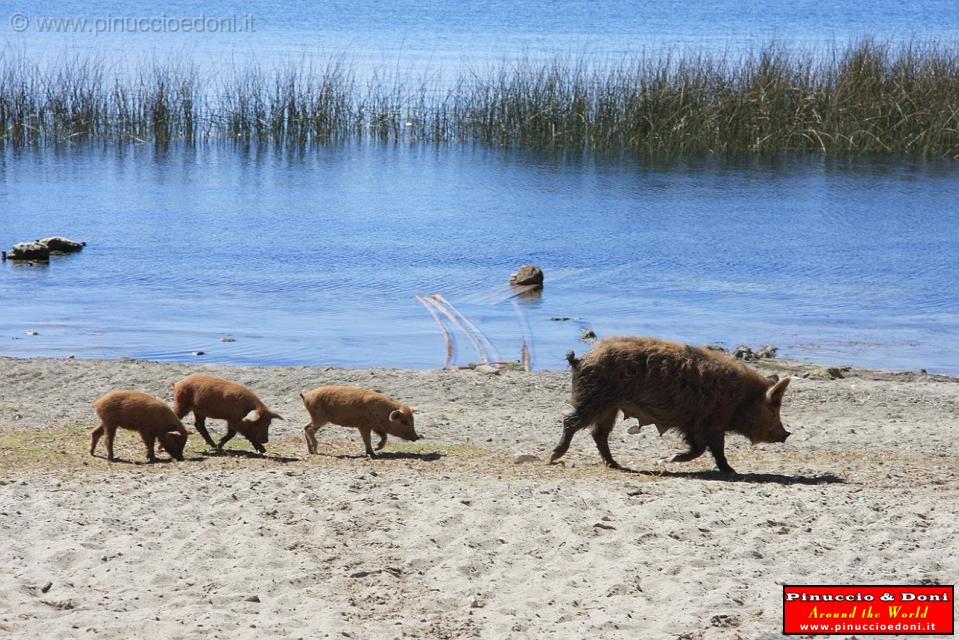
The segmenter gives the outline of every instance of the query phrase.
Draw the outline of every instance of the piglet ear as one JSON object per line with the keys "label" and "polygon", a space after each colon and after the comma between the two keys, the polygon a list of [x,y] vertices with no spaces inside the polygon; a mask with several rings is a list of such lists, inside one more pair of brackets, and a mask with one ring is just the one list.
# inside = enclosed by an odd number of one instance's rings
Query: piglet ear
{"label": "piglet ear", "polygon": [[774,404],[781,402],[783,395],[791,380],[791,378],[785,378],[780,380],[771,386],[767,391],[766,396],[769,401]]}
{"label": "piglet ear", "polygon": [[250,423],[257,422],[260,418],[260,412],[255,409],[249,412],[241,421],[248,422],[252,422]]}
{"label": "piglet ear", "polygon": [[404,416],[402,412],[398,410],[395,410],[390,413],[389,417],[389,421],[394,422],[401,421]]}

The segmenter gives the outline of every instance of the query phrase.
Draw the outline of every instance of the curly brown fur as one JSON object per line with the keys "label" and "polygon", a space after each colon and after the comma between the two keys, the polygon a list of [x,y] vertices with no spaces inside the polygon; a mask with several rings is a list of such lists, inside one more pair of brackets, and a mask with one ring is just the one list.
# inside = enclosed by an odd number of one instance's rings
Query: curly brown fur
{"label": "curly brown fur", "polygon": [[703,348],[646,337],[616,337],[602,340],[586,355],[578,359],[572,353],[567,356],[572,366],[572,411],[564,420],[564,433],[551,458],[552,463],[567,451],[575,432],[589,425],[600,454],[607,466],[619,468],[609,452],[608,439],[619,410],[626,415],[639,418],[641,424],[656,424],[662,430],[674,428],[680,431],[689,447],[688,451],[675,455],[673,461],[690,461],[709,449],[721,471],[734,473],[724,455],[725,432],[741,433],[753,442],[783,442],[789,434],[783,427],[779,415],[782,396],[790,380],[774,382],[725,355]]}

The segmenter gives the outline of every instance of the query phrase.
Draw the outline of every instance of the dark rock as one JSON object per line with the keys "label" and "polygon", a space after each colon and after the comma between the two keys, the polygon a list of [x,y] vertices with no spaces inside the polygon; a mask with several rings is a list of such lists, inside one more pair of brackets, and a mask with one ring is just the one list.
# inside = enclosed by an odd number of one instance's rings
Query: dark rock
{"label": "dark rock", "polygon": [[770,345],[766,345],[761,348],[757,351],[755,353],[756,356],[761,359],[766,359],[775,358],[778,351],[777,347]]}
{"label": "dark rock", "polygon": [[732,354],[734,358],[747,361],[752,361],[757,359],[756,355],[751,348],[745,345],[738,345]]}
{"label": "dark rock", "polygon": [[581,328],[580,339],[588,344],[594,343],[598,338],[597,334],[593,330],[589,328]]}
{"label": "dark rock", "polygon": [[246,602],[259,603],[261,602],[258,596],[259,595],[253,595],[249,596],[244,599]]}
{"label": "dark rock", "polygon": [[778,349],[771,345],[767,345],[755,351],[745,345],[738,345],[731,355],[737,359],[748,361],[757,361],[762,359],[775,358]]}
{"label": "dark rock", "polygon": [[811,372],[809,377],[826,380],[844,379],[845,377],[841,369],[837,367],[820,367]]}
{"label": "dark rock", "polygon": [[544,276],[543,272],[538,266],[527,264],[520,267],[515,273],[511,274],[508,282],[512,285],[535,285],[542,286],[544,281]]}
{"label": "dark rock", "polygon": [[48,247],[38,242],[24,242],[13,245],[7,255],[7,259],[18,261],[30,261],[49,262],[50,251]]}
{"label": "dark rock", "polygon": [[59,236],[53,236],[37,241],[48,248],[51,252],[64,253],[72,253],[81,251],[86,244],[85,242],[80,242]]}

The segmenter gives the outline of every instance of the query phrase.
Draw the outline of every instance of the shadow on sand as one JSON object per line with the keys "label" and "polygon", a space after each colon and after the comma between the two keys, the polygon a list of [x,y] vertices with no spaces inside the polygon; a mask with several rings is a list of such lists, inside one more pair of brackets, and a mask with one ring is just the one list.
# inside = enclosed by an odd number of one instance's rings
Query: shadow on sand
{"label": "shadow on sand", "polygon": [[636,470],[624,468],[620,470],[629,473],[661,478],[684,478],[711,481],[739,482],[763,484],[802,485],[843,484],[847,482],[844,478],[831,473],[811,475],[791,475],[762,473],[726,474],[717,470],[697,471],[674,471],[668,470],[658,471]]}
{"label": "shadow on sand", "polygon": [[211,449],[202,453],[200,460],[207,458],[220,457],[229,457],[264,460],[272,461],[282,463],[288,463],[302,461],[302,458],[290,457],[268,454],[261,454],[257,452],[242,450],[221,450]]}
{"label": "shadow on sand", "polygon": [[[171,458],[158,458],[154,461],[145,460],[129,460],[116,457],[110,462],[114,464],[123,464],[139,466],[158,464],[170,464],[180,462]],[[191,458],[187,457],[183,461],[202,461],[203,457],[195,457]],[[100,459],[104,461],[108,461],[105,455],[95,454],[91,456]]]}
{"label": "shadow on sand", "polygon": [[[373,460],[417,460],[429,462],[433,462],[441,459],[445,455],[437,452],[423,453],[401,452],[379,452]],[[322,454],[339,459],[368,459],[365,454]]]}

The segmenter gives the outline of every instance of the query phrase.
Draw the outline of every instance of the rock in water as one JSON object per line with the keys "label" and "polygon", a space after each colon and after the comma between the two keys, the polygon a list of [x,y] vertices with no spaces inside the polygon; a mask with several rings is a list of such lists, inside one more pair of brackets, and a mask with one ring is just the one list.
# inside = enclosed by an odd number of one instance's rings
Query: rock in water
{"label": "rock in water", "polygon": [[535,285],[542,286],[544,281],[544,275],[542,269],[535,265],[527,264],[520,267],[515,273],[511,274],[508,282],[512,285]]}
{"label": "rock in water", "polygon": [[46,246],[38,242],[22,242],[14,245],[7,254],[7,259],[18,261],[30,261],[49,262],[50,249]]}
{"label": "rock in water", "polygon": [[761,359],[768,359],[775,358],[778,351],[778,348],[772,345],[767,345],[755,352],[756,356]]}
{"label": "rock in water", "polygon": [[51,252],[66,253],[72,253],[81,251],[86,244],[85,242],[80,242],[59,236],[53,236],[37,241],[48,248]]}
{"label": "rock in water", "polygon": [[733,352],[733,357],[737,359],[749,361],[753,361],[758,359],[755,354],[751,348],[745,345],[739,345]]}
{"label": "rock in water", "polygon": [[777,347],[771,345],[767,345],[755,351],[746,345],[739,345],[733,352],[733,356],[737,359],[748,361],[755,361],[763,359],[775,358],[778,351]]}

